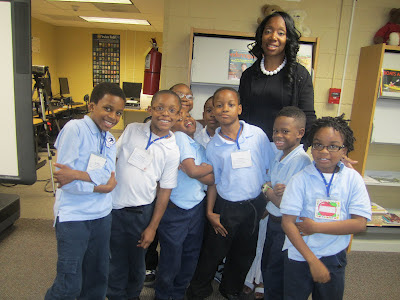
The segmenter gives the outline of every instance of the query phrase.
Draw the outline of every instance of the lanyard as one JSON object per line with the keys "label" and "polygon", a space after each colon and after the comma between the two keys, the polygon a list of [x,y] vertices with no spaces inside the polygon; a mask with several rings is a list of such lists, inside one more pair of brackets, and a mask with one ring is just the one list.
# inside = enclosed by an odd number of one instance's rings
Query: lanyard
{"label": "lanyard", "polygon": [[334,170],[330,180],[328,184],[322,172],[317,168],[316,168],[321,176],[324,182],[326,188],[327,196],[328,197],[330,197],[330,188],[334,177],[335,171],[336,170]]}
{"label": "lanyard", "polygon": [[152,133],[150,130],[150,134],[149,139],[147,145],[145,149],[146,150],[155,142],[157,141],[171,136],[170,135],[169,133],[166,135],[162,137],[157,138],[152,141],[151,140]]}
{"label": "lanyard", "polygon": [[240,122],[240,127],[237,134],[236,139],[236,140],[233,139],[228,136],[223,134],[224,137],[230,140],[235,142],[236,143],[239,150],[240,150],[239,141],[238,143],[240,133],[243,126]]}
{"label": "lanyard", "polygon": [[[105,147],[106,136],[106,132],[104,132],[104,137],[101,133],[100,131],[100,155],[101,153],[102,155],[103,150]],[[102,140],[103,138],[103,141],[101,141]]]}

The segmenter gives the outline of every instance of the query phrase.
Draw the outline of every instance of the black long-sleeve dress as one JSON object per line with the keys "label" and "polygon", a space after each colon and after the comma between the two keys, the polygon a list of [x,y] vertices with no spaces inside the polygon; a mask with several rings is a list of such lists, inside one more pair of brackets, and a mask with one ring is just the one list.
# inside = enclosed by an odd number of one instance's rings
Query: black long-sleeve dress
{"label": "black long-sleeve dress", "polygon": [[276,75],[268,76],[262,73],[260,69],[260,60],[258,60],[243,73],[240,81],[239,92],[243,109],[241,117],[246,122],[257,126],[264,130],[264,131],[272,142],[272,133],[274,120],[278,112],[285,106],[296,106],[303,110],[307,117],[306,133],[316,118],[314,107],[314,96],[312,80],[310,74],[301,64],[297,63],[294,72],[294,80],[291,86],[285,84],[286,80],[286,66]]}

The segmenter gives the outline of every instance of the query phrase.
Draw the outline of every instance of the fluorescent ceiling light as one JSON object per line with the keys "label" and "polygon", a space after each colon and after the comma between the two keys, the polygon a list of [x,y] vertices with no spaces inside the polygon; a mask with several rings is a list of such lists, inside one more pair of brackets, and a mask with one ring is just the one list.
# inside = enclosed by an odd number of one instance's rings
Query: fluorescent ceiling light
{"label": "fluorescent ceiling light", "polygon": [[133,3],[129,0],[46,0],[49,1],[67,2],[79,2],[96,3],[104,3],[121,4],[131,4]]}
{"label": "fluorescent ceiling light", "polygon": [[150,24],[147,20],[133,19],[112,18],[93,17],[89,17],[81,16],[79,17],[89,22],[93,22],[110,23],[128,24],[135,25],[150,25]]}

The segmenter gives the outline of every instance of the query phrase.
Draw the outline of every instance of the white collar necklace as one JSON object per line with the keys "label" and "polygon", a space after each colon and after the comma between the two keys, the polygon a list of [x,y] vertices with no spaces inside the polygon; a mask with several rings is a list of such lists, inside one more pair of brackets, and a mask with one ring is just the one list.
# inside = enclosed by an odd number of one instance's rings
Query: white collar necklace
{"label": "white collar necklace", "polygon": [[263,57],[260,63],[260,68],[262,73],[266,75],[271,76],[276,74],[283,69],[286,64],[287,61],[286,56],[284,59],[281,65],[280,65],[273,71],[269,71],[265,69],[264,62],[264,57]]}

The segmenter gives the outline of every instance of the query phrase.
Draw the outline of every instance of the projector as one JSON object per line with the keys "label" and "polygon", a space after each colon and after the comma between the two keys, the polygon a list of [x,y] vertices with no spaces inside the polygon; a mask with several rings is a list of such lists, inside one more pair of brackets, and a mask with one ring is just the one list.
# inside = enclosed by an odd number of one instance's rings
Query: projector
{"label": "projector", "polygon": [[46,66],[33,65],[32,68],[32,74],[40,76],[44,76],[48,70],[48,68],[50,67]]}

